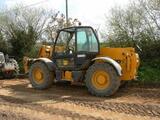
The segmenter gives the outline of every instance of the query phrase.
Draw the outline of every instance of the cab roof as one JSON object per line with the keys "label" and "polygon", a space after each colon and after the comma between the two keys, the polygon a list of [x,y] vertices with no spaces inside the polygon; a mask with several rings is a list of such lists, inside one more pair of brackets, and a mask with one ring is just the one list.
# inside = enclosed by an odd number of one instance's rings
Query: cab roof
{"label": "cab roof", "polygon": [[94,29],[90,26],[74,26],[70,27],[67,27],[60,30],[58,31],[72,31],[70,32],[74,31],[79,28],[91,28],[92,30]]}

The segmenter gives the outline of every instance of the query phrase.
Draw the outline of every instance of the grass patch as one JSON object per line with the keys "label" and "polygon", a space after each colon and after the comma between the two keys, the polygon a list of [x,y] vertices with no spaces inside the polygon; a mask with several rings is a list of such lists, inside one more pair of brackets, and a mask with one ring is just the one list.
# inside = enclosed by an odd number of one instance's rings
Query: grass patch
{"label": "grass patch", "polygon": [[156,58],[158,59],[146,60],[142,61],[139,71],[138,76],[139,76],[138,80],[139,79],[141,83],[160,83],[160,58]]}

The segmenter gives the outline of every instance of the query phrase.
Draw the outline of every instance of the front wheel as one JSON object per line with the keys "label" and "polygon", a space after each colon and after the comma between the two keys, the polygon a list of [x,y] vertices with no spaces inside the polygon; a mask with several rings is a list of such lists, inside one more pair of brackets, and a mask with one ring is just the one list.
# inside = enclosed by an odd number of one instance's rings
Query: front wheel
{"label": "front wheel", "polygon": [[116,71],[113,67],[112,65],[105,63],[96,63],[89,67],[89,69],[87,70],[85,82],[89,92],[94,95],[102,97],[106,96],[110,96],[114,94],[118,89],[120,85],[120,79]]}
{"label": "front wheel", "polygon": [[29,72],[29,79],[33,87],[37,89],[42,89],[40,90],[45,89],[46,89],[50,87],[51,87],[52,83],[53,85],[54,79],[54,74],[51,72],[50,72],[48,68],[44,63],[40,62],[35,62],[31,67],[30,71]]}

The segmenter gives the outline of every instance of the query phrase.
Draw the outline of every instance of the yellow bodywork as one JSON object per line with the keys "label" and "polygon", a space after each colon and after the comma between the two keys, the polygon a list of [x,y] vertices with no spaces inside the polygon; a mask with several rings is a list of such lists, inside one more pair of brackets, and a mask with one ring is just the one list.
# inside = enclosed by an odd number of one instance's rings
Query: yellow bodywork
{"label": "yellow bodywork", "polygon": [[53,49],[53,47],[51,46],[42,45],[42,46],[39,51],[38,55],[38,59],[40,57],[44,58],[43,57],[47,58],[51,58],[52,53]]}
{"label": "yellow bodywork", "polygon": [[119,63],[122,68],[122,73],[121,80],[131,80],[136,78],[138,66],[139,66],[139,57],[137,53],[135,53],[135,49],[133,48],[109,48],[105,47],[100,49],[100,54],[96,57],[109,57],[113,59],[114,60]]}
{"label": "yellow bodywork", "polygon": [[44,82],[44,78],[42,70],[39,68],[37,68],[33,70],[33,75],[34,79],[37,84],[40,84]]}
{"label": "yellow bodywork", "polygon": [[96,88],[100,90],[102,90],[108,87],[110,83],[110,81],[109,74],[104,71],[97,71],[93,73],[92,82],[92,83],[94,86]]}
{"label": "yellow bodywork", "polygon": [[[51,46],[46,45],[42,45],[38,53],[37,59],[38,58],[47,58],[51,59],[52,54],[53,50],[53,47]],[[23,59],[23,64],[25,73],[28,73],[29,71],[29,66],[30,68],[29,61],[31,61],[35,59],[31,58],[24,56]],[[63,46],[59,46],[58,48],[58,45],[55,49],[55,51],[60,52],[64,51],[64,47]],[[64,62],[67,64],[65,60]]]}
{"label": "yellow bodywork", "polygon": [[68,71],[65,71],[62,77],[63,81],[64,80],[72,81],[73,80],[72,77],[72,72]]}
{"label": "yellow bodywork", "polygon": [[[100,48],[100,54],[96,56],[99,57],[109,57],[113,59],[114,60],[119,63],[122,68],[122,75],[120,79],[123,80],[131,80],[136,78],[138,66],[139,66],[139,57],[137,53],[136,53],[134,48],[111,48],[103,47],[105,48]],[[37,57],[39,58],[42,57],[48,58],[50,59],[52,55],[53,49],[53,48],[54,47],[50,46],[43,45],[40,49]],[[62,78],[67,80],[72,81],[72,72],[68,71],[64,71]],[[24,57],[24,69],[26,74],[29,70],[29,62],[28,62],[30,59],[26,57]],[[60,47],[56,47],[55,50],[56,52],[60,52],[64,51],[64,47],[62,46],[58,46]],[[68,61],[64,60],[63,59],[63,63],[64,65],[68,64]],[[96,62],[100,62],[100,61],[96,61]],[[105,62],[103,61],[101,61],[101,62]]]}
{"label": "yellow bodywork", "polygon": [[[52,46],[42,45],[42,47],[40,49],[38,55],[38,59],[40,57],[51,58],[53,50],[53,47]],[[56,52],[63,52],[64,50],[64,46],[56,46],[55,49]]]}

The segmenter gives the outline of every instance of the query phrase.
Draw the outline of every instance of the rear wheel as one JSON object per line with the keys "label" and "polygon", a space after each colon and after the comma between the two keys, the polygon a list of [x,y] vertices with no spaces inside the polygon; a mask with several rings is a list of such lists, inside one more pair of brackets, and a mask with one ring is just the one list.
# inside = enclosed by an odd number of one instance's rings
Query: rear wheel
{"label": "rear wheel", "polygon": [[128,82],[129,81],[126,81],[122,80],[120,84],[120,88],[123,88],[127,86]]}
{"label": "rear wheel", "polygon": [[50,71],[46,65],[44,63],[40,62],[35,62],[31,67],[31,68],[29,72],[29,79],[33,87],[37,89],[46,89],[50,87],[51,87],[52,83],[53,85],[54,80],[54,76],[53,72],[50,72]]}
{"label": "rear wheel", "polygon": [[110,96],[114,94],[118,89],[120,85],[120,80],[118,75],[116,71],[110,64],[104,63],[96,63],[94,64],[87,70],[85,82],[88,89],[91,94],[98,96]]}

